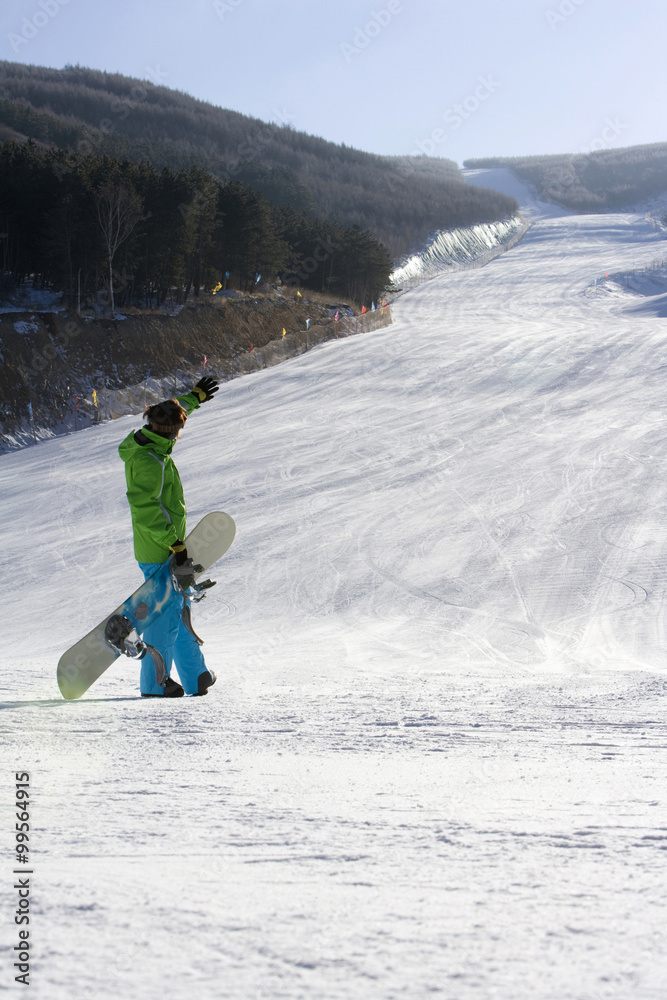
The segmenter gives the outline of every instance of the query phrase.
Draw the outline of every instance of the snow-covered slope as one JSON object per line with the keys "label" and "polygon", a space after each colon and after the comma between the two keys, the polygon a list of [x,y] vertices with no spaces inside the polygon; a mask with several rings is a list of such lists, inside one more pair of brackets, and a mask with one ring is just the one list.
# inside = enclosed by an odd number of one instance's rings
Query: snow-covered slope
{"label": "snow-covered slope", "polygon": [[519,204],[522,215],[527,218],[558,218],[571,214],[569,210],[561,206],[539,200],[527,184],[506,168],[478,168],[462,170],[462,174],[467,184],[498,191],[516,199]]}
{"label": "snow-covered slope", "polygon": [[[598,996],[662,999],[667,977],[664,925],[665,615],[667,554],[664,406],[667,336],[663,318],[625,313],[615,298],[584,294],[597,275],[637,267],[660,254],[659,235],[639,216],[543,217],[514,249],[480,270],[445,274],[399,299],[389,329],[321,346],[294,361],[230,383],[189,421],[176,453],[193,522],[206,511],[223,507],[238,521],[238,539],[217,570],[218,585],[194,616],[219,682],[206,699],[142,702],[131,661],[117,662],[80,703],[60,701],[54,678],[59,653],[137,584],[117,443],[138,421],[128,418],[0,458],[2,524],[4,823],[6,851],[13,842],[13,770],[31,771],[34,854],[34,998],[285,998],[498,997],[502,1000],[581,1000]],[[3,955],[18,943],[7,920]]]}

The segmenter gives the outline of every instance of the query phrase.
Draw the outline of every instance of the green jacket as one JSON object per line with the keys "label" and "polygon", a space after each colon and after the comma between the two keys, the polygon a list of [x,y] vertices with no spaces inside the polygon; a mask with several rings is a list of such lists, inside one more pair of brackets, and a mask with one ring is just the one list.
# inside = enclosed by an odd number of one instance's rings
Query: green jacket
{"label": "green jacket", "polygon": [[[131,432],[119,446],[119,454],[125,465],[128,498],[132,521],[135,557],[139,562],[154,563],[164,562],[170,556],[170,547],[177,539],[184,540],[186,535],[186,511],[181,480],[171,454],[176,441],[167,439],[145,427],[141,431]],[[200,405],[197,395],[190,393],[176,398],[189,414]]]}

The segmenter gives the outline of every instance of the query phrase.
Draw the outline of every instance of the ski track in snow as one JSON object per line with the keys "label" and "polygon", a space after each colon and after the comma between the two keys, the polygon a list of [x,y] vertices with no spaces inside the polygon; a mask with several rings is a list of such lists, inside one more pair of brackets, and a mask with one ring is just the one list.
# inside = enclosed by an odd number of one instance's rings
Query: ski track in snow
{"label": "ski track in snow", "polygon": [[[54,679],[58,655],[138,585],[117,444],[139,420],[127,418],[0,457],[4,608],[27,594],[29,613],[4,614],[1,724],[3,750],[5,889],[12,904],[13,771],[32,772],[32,996],[39,998],[314,998],[497,997],[503,1000],[663,1000],[667,980],[665,925],[665,582],[667,534],[663,483],[667,458],[663,420],[667,330],[661,318],[626,311],[636,300],[583,294],[595,277],[641,264],[660,253],[659,236],[638,216],[571,217],[555,214],[537,219],[520,244],[482,269],[442,275],[399,299],[389,329],[322,345],[296,360],[224,385],[214,401],[193,415],[176,450],[192,524],[211,509],[225,509],[238,521],[237,541],[213,574],[220,583],[194,613],[208,661],[220,678],[206,699],[151,702],[137,698],[137,668],[130,660],[117,661],[81,702],[62,702]],[[10,917],[2,937],[4,987],[17,935]]]}

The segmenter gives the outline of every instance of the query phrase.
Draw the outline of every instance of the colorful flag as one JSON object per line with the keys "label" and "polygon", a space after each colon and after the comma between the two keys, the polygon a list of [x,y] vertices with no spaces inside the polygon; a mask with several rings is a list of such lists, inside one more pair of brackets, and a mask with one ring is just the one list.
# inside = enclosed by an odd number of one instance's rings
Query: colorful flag
{"label": "colorful flag", "polygon": [[306,321],[306,330],[308,330],[310,325],[310,318],[307,318]]}
{"label": "colorful flag", "polygon": [[207,356],[204,356],[203,364],[203,368],[205,368],[207,361]]}
{"label": "colorful flag", "polygon": [[98,403],[96,391],[94,388],[92,391],[92,398],[94,406],[97,407]]}
{"label": "colorful flag", "polygon": [[282,331],[282,339],[283,337],[283,340],[286,335],[286,330],[283,326]]}

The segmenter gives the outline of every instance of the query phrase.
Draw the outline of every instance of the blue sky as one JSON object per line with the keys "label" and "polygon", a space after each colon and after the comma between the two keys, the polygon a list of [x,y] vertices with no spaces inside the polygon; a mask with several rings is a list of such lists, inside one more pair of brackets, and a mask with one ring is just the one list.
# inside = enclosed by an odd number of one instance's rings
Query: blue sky
{"label": "blue sky", "polygon": [[438,0],[278,0],[27,0],[4,0],[0,16],[0,58],[61,68],[70,62],[148,79],[264,120],[289,121],[295,128],[368,151],[386,154],[414,154],[420,150],[461,162],[467,157],[583,151],[667,140],[662,108],[667,82],[664,42],[667,35],[667,5],[657,0]]}

